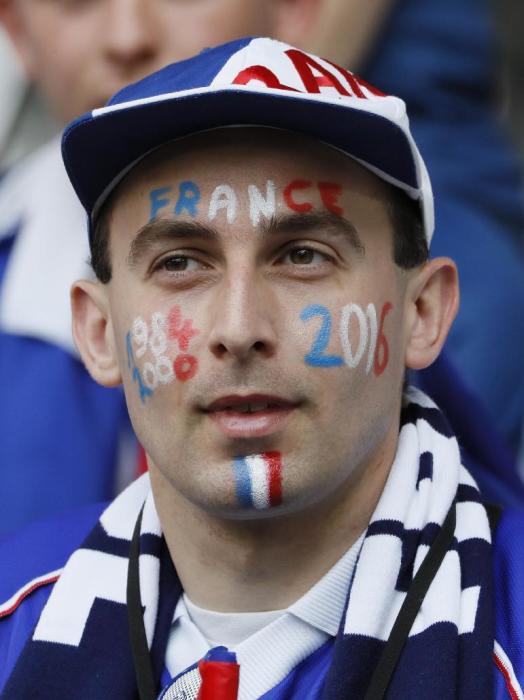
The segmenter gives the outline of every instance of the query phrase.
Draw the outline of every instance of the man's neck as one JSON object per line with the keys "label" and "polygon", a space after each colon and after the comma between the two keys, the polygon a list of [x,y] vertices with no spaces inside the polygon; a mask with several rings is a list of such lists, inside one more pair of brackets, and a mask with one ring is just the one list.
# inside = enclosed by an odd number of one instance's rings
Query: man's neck
{"label": "man's neck", "polygon": [[155,501],[169,550],[184,589],[193,602],[207,609],[224,612],[258,611],[284,609],[299,598],[326,573],[357,539],[366,527],[380,497],[396,452],[397,433],[392,432],[372,459],[358,470],[358,476],[337,490],[321,503],[297,513],[250,521],[219,518],[205,512],[180,495],[157,468],[151,469],[151,481]]}

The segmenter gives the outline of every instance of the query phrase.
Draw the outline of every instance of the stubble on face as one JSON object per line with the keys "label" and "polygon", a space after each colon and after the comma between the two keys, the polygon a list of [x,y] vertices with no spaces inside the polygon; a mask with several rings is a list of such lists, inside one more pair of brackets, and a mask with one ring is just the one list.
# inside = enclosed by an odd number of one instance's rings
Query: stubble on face
{"label": "stubble on face", "polygon": [[[360,481],[362,473],[385,463],[384,450],[393,458],[402,380],[402,285],[391,256],[391,231],[384,198],[387,190],[374,176],[340,154],[292,135],[248,129],[190,137],[142,164],[120,187],[112,219],[113,278],[110,291],[129,408],[135,429],[150,458],[150,465],[179,497],[214,516],[229,518],[257,518],[309,509]],[[174,304],[198,331],[189,349],[198,362],[198,372],[188,381],[159,382],[146,402],[141,401],[123,340],[137,317],[150,323],[156,313],[167,319]],[[130,262],[131,243],[151,219],[151,192],[163,189],[166,201],[154,219],[191,224],[183,236],[160,237]],[[260,215],[260,227],[254,227],[248,192],[255,184],[261,192],[268,181],[276,183],[275,218],[289,216],[287,227],[269,233],[267,217]],[[258,404],[270,403],[269,411],[282,412],[272,429],[251,434],[244,406],[212,405],[231,396]],[[309,227],[306,215],[330,214],[317,183],[336,183],[342,193],[335,203],[345,224],[330,232],[325,216]],[[272,508],[249,508],[245,490],[251,488],[251,502],[271,492],[270,468],[264,455],[279,453],[281,496]],[[201,198],[196,212],[175,213],[180,183],[189,181],[197,183]],[[221,184],[230,187],[237,199],[234,217],[227,203],[210,214],[213,194]],[[294,189],[292,202],[309,211],[294,211],[289,202],[289,184],[299,180],[309,186]],[[173,363],[180,348],[175,340],[166,344],[166,357]],[[213,233],[202,237],[190,230],[195,224]],[[360,246],[349,235],[346,225],[356,232]],[[191,257],[190,269],[176,269]]]}

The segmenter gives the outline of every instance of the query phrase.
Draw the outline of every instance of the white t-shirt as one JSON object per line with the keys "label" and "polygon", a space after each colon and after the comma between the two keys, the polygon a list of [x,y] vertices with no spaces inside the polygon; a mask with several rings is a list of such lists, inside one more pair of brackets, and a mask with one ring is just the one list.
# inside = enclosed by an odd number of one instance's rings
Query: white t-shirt
{"label": "white t-shirt", "polygon": [[298,600],[286,609],[266,612],[222,613],[203,609],[196,605],[183,593],[176,607],[166,652],[166,665],[173,679],[204,656],[214,646],[225,646],[236,653],[241,669],[241,695],[248,697],[258,697],[280,682],[292,668],[323,645],[330,638],[336,636],[344,610],[349,586],[364,536],[363,534],[328,572],[308,591]]}

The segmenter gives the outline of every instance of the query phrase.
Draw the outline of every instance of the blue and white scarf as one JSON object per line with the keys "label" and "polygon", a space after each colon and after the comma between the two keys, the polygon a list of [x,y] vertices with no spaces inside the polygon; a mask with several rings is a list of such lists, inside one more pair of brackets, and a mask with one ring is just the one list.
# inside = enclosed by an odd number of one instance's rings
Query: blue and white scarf
{"label": "blue and white scarf", "polygon": [[[332,659],[319,699],[362,698],[410,584],[455,499],[456,503],[456,534],[417,614],[386,695],[391,700],[423,697],[427,700],[487,700],[492,697],[493,612],[491,570],[491,540],[489,522],[473,479],[461,464],[459,446],[442,414],[424,394],[410,389],[403,408],[397,453],[382,495],[370,521],[348,593],[348,604],[332,649]],[[146,475],[129,487],[107,509],[80,549],[73,553],[53,591],[5,689],[4,700],[47,698],[54,700],[136,700],[137,694],[128,635],[126,592],[129,546],[138,513],[145,502],[141,528],[139,567],[145,630],[159,686],[174,608],[182,589],[166,547]],[[243,690],[241,671],[239,700],[249,700]]]}

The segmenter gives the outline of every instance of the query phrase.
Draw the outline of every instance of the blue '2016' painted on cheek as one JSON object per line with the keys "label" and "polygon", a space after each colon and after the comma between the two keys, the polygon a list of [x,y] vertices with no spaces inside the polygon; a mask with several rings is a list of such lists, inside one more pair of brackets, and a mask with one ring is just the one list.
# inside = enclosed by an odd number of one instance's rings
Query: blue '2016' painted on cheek
{"label": "blue '2016' painted on cheek", "polygon": [[316,304],[312,304],[303,310],[300,317],[302,321],[307,321],[314,317],[319,316],[323,319],[322,324],[312,345],[310,350],[304,357],[306,363],[312,366],[327,367],[342,366],[344,362],[343,358],[337,355],[328,355],[324,354],[329,342],[331,331],[331,315],[327,307]]}

